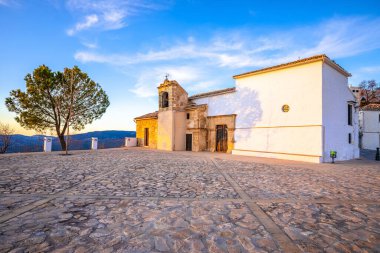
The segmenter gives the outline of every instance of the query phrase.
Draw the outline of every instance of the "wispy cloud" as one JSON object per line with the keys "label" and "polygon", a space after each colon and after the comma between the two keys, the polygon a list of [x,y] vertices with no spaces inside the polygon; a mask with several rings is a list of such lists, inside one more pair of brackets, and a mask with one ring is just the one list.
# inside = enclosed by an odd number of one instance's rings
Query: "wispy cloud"
{"label": "wispy cloud", "polygon": [[95,14],[91,15],[86,16],[84,21],[82,22],[77,23],[74,28],[69,29],[67,32],[67,34],[71,36],[80,31],[88,29],[92,27],[98,23],[99,21],[99,19],[97,15]]}
{"label": "wispy cloud", "polygon": [[68,0],[66,5],[70,11],[81,19],[71,28],[67,30],[67,34],[71,36],[80,31],[96,27],[101,30],[113,30],[122,28],[127,26],[126,19],[131,16],[138,15],[143,12],[162,9],[165,8],[167,2],[160,3],[144,1],[109,0]]}
{"label": "wispy cloud", "polygon": [[95,42],[82,41],[81,44],[85,46],[85,47],[90,49],[94,49],[98,48],[98,44]]}
{"label": "wispy cloud", "polygon": [[150,97],[156,95],[156,89],[157,85],[163,81],[166,73],[170,74],[169,78],[174,79],[183,84],[184,83],[188,84],[201,82],[202,77],[205,73],[200,69],[194,66],[159,66],[152,68],[140,70],[138,74],[137,81],[133,89],[129,90],[132,92],[141,97]]}
{"label": "wispy cloud", "polygon": [[380,73],[380,65],[376,65],[378,66],[369,66],[361,68],[360,71],[366,73]]}
{"label": "wispy cloud", "polygon": [[[242,30],[228,31],[213,34],[205,39],[200,39],[189,37],[168,47],[154,48],[148,51],[133,53],[116,53],[106,54],[93,51],[78,51],[75,55],[75,59],[83,63],[94,62],[108,64],[124,68],[134,67],[141,69],[150,68],[149,73],[143,71],[136,77],[137,81],[134,92],[141,96],[151,96],[155,94],[155,89],[151,90],[152,81],[157,85],[158,81],[162,81],[164,73],[170,73],[174,79],[182,80],[192,90],[203,90],[217,85],[214,80],[220,80],[221,71],[228,78],[231,73],[236,74],[240,72],[282,63],[317,54],[326,54],[334,59],[349,57],[380,48],[380,18],[372,19],[357,17],[349,18],[335,18],[313,26],[298,27],[287,31],[277,31],[267,34],[258,34],[253,31]],[[166,66],[177,66],[172,68]],[[194,82],[202,83],[198,85]]]}
{"label": "wispy cloud", "polygon": [[19,4],[18,1],[14,0],[0,0],[0,6],[9,6],[7,7],[11,6],[14,6]]}
{"label": "wispy cloud", "polygon": [[365,80],[378,79],[376,78],[380,72],[380,65],[371,65],[373,66],[369,66],[361,67],[353,71],[352,72],[352,76],[350,80],[350,83],[354,85],[358,85],[361,81]]}

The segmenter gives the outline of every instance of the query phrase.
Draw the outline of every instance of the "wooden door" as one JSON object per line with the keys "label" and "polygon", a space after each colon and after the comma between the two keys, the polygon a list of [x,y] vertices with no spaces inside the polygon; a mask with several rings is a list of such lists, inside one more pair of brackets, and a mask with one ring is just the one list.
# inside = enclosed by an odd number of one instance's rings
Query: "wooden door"
{"label": "wooden door", "polygon": [[144,146],[149,146],[149,128],[145,128],[144,135]]}
{"label": "wooden door", "polygon": [[216,151],[219,152],[227,152],[228,147],[227,144],[227,136],[228,138],[227,130],[227,126],[225,125],[217,125],[216,128]]}
{"label": "wooden door", "polygon": [[192,134],[186,134],[186,151],[192,151]]}

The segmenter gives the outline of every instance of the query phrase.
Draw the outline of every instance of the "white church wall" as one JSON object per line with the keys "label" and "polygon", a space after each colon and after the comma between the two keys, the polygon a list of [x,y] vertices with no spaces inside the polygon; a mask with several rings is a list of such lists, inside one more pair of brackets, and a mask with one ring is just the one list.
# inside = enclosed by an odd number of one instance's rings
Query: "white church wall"
{"label": "white church wall", "polygon": [[[255,92],[257,100],[254,106],[259,109],[261,115],[251,122],[238,113],[235,134],[235,145],[233,154],[241,154],[241,152],[251,151],[252,155],[305,161],[312,162],[319,162],[322,154],[322,112],[321,63],[319,62],[299,66],[238,79],[236,81],[237,91],[250,90]],[[289,112],[283,112],[282,108],[283,105],[289,105]]]}
{"label": "white church wall", "polygon": [[236,92],[232,92],[234,93],[229,93],[221,95],[194,99],[193,101],[197,104],[206,104],[208,105],[208,109],[207,116],[211,116],[224,115],[234,114],[236,110],[236,106],[227,106],[228,104],[233,103],[236,99]]}
{"label": "white church wall", "polygon": [[[222,95],[194,100],[198,104],[208,103],[208,115],[213,116],[227,114],[237,114],[235,134],[235,142],[233,154],[247,154],[306,161],[318,162],[322,153],[322,73],[321,62],[318,62],[252,76],[236,79],[236,92]],[[283,112],[281,107],[286,104],[290,106],[289,112]]]}
{"label": "white church wall", "polygon": [[[355,97],[350,91],[348,87],[348,79],[336,70],[326,64],[323,64],[323,124],[325,129],[324,134],[324,144],[323,161],[327,162],[331,160],[330,155],[330,151],[333,150],[337,151],[337,156],[336,160],[347,160],[357,158],[359,157],[359,150],[358,143],[359,145],[358,132],[358,113],[357,109],[353,109],[353,126],[348,125],[348,101],[355,101]],[[352,143],[348,144],[349,134],[351,132],[352,139]]]}
{"label": "white church wall", "polygon": [[362,137],[362,148],[364,149],[375,150],[380,147],[380,134],[378,133],[364,133]]}
{"label": "white church wall", "polygon": [[[237,128],[251,127],[286,126],[321,125],[322,121],[321,78],[321,62],[313,63],[279,70],[237,79],[236,82],[237,90],[249,90],[256,94],[256,104],[260,107],[262,112],[260,118],[256,120],[253,124],[243,118],[237,124]],[[286,104],[291,108],[288,113],[282,112],[282,106]]]}
{"label": "white church wall", "polygon": [[361,118],[360,122],[361,124],[361,130],[363,134],[362,139],[362,147],[363,149],[367,149],[376,150],[376,148],[380,147],[380,111],[362,111],[360,112]]}

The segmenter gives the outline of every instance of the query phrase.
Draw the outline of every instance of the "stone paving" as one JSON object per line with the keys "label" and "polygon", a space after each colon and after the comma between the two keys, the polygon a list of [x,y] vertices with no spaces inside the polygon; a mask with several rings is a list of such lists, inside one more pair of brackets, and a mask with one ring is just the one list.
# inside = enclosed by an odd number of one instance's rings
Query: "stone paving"
{"label": "stone paving", "polygon": [[9,154],[0,156],[0,252],[250,252],[380,252],[380,162],[356,161],[338,164],[310,164],[267,159],[259,159],[211,153],[175,152],[162,152],[137,148],[90,151],[75,151],[69,156],[63,156],[58,153]]}

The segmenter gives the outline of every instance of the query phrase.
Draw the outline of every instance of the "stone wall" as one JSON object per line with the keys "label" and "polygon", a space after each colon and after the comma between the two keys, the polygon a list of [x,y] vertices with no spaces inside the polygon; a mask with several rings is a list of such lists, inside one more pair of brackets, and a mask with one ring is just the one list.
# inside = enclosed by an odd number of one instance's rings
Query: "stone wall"
{"label": "stone wall", "polygon": [[[188,95],[186,91],[174,80],[170,81],[166,79],[158,88],[159,98],[158,125],[158,133],[157,148],[161,150],[185,150],[186,126],[186,119],[185,108],[188,102]],[[161,107],[162,95],[164,92],[168,92],[168,97],[169,103],[167,107]]]}
{"label": "stone wall", "polygon": [[235,129],[236,115],[234,114],[230,114],[232,115],[227,115],[211,116],[207,117],[207,133],[208,131],[207,137],[208,151],[215,152],[216,148],[216,126],[219,125],[226,125],[227,127],[227,144],[228,146],[227,153],[231,153],[234,147],[234,133]]}
{"label": "stone wall", "polygon": [[190,106],[188,107],[186,112],[189,116],[189,117],[186,121],[186,129],[187,127],[186,133],[188,134],[192,134],[193,139],[192,142],[192,151],[203,151],[207,150],[207,105],[201,105],[197,106]]}
{"label": "stone wall", "polygon": [[165,108],[160,107],[158,111],[175,110],[179,110],[184,111],[184,109],[187,105],[188,101],[188,95],[186,91],[175,81],[174,80],[172,81],[166,80],[158,87],[159,99],[159,105],[161,105],[161,94],[164,92],[168,92],[169,104],[169,106]]}
{"label": "stone wall", "polygon": [[149,119],[136,119],[136,131],[137,145],[140,146],[144,146],[144,134],[145,128],[149,128],[149,148],[157,148],[157,138],[158,122],[156,118],[153,118]]}

